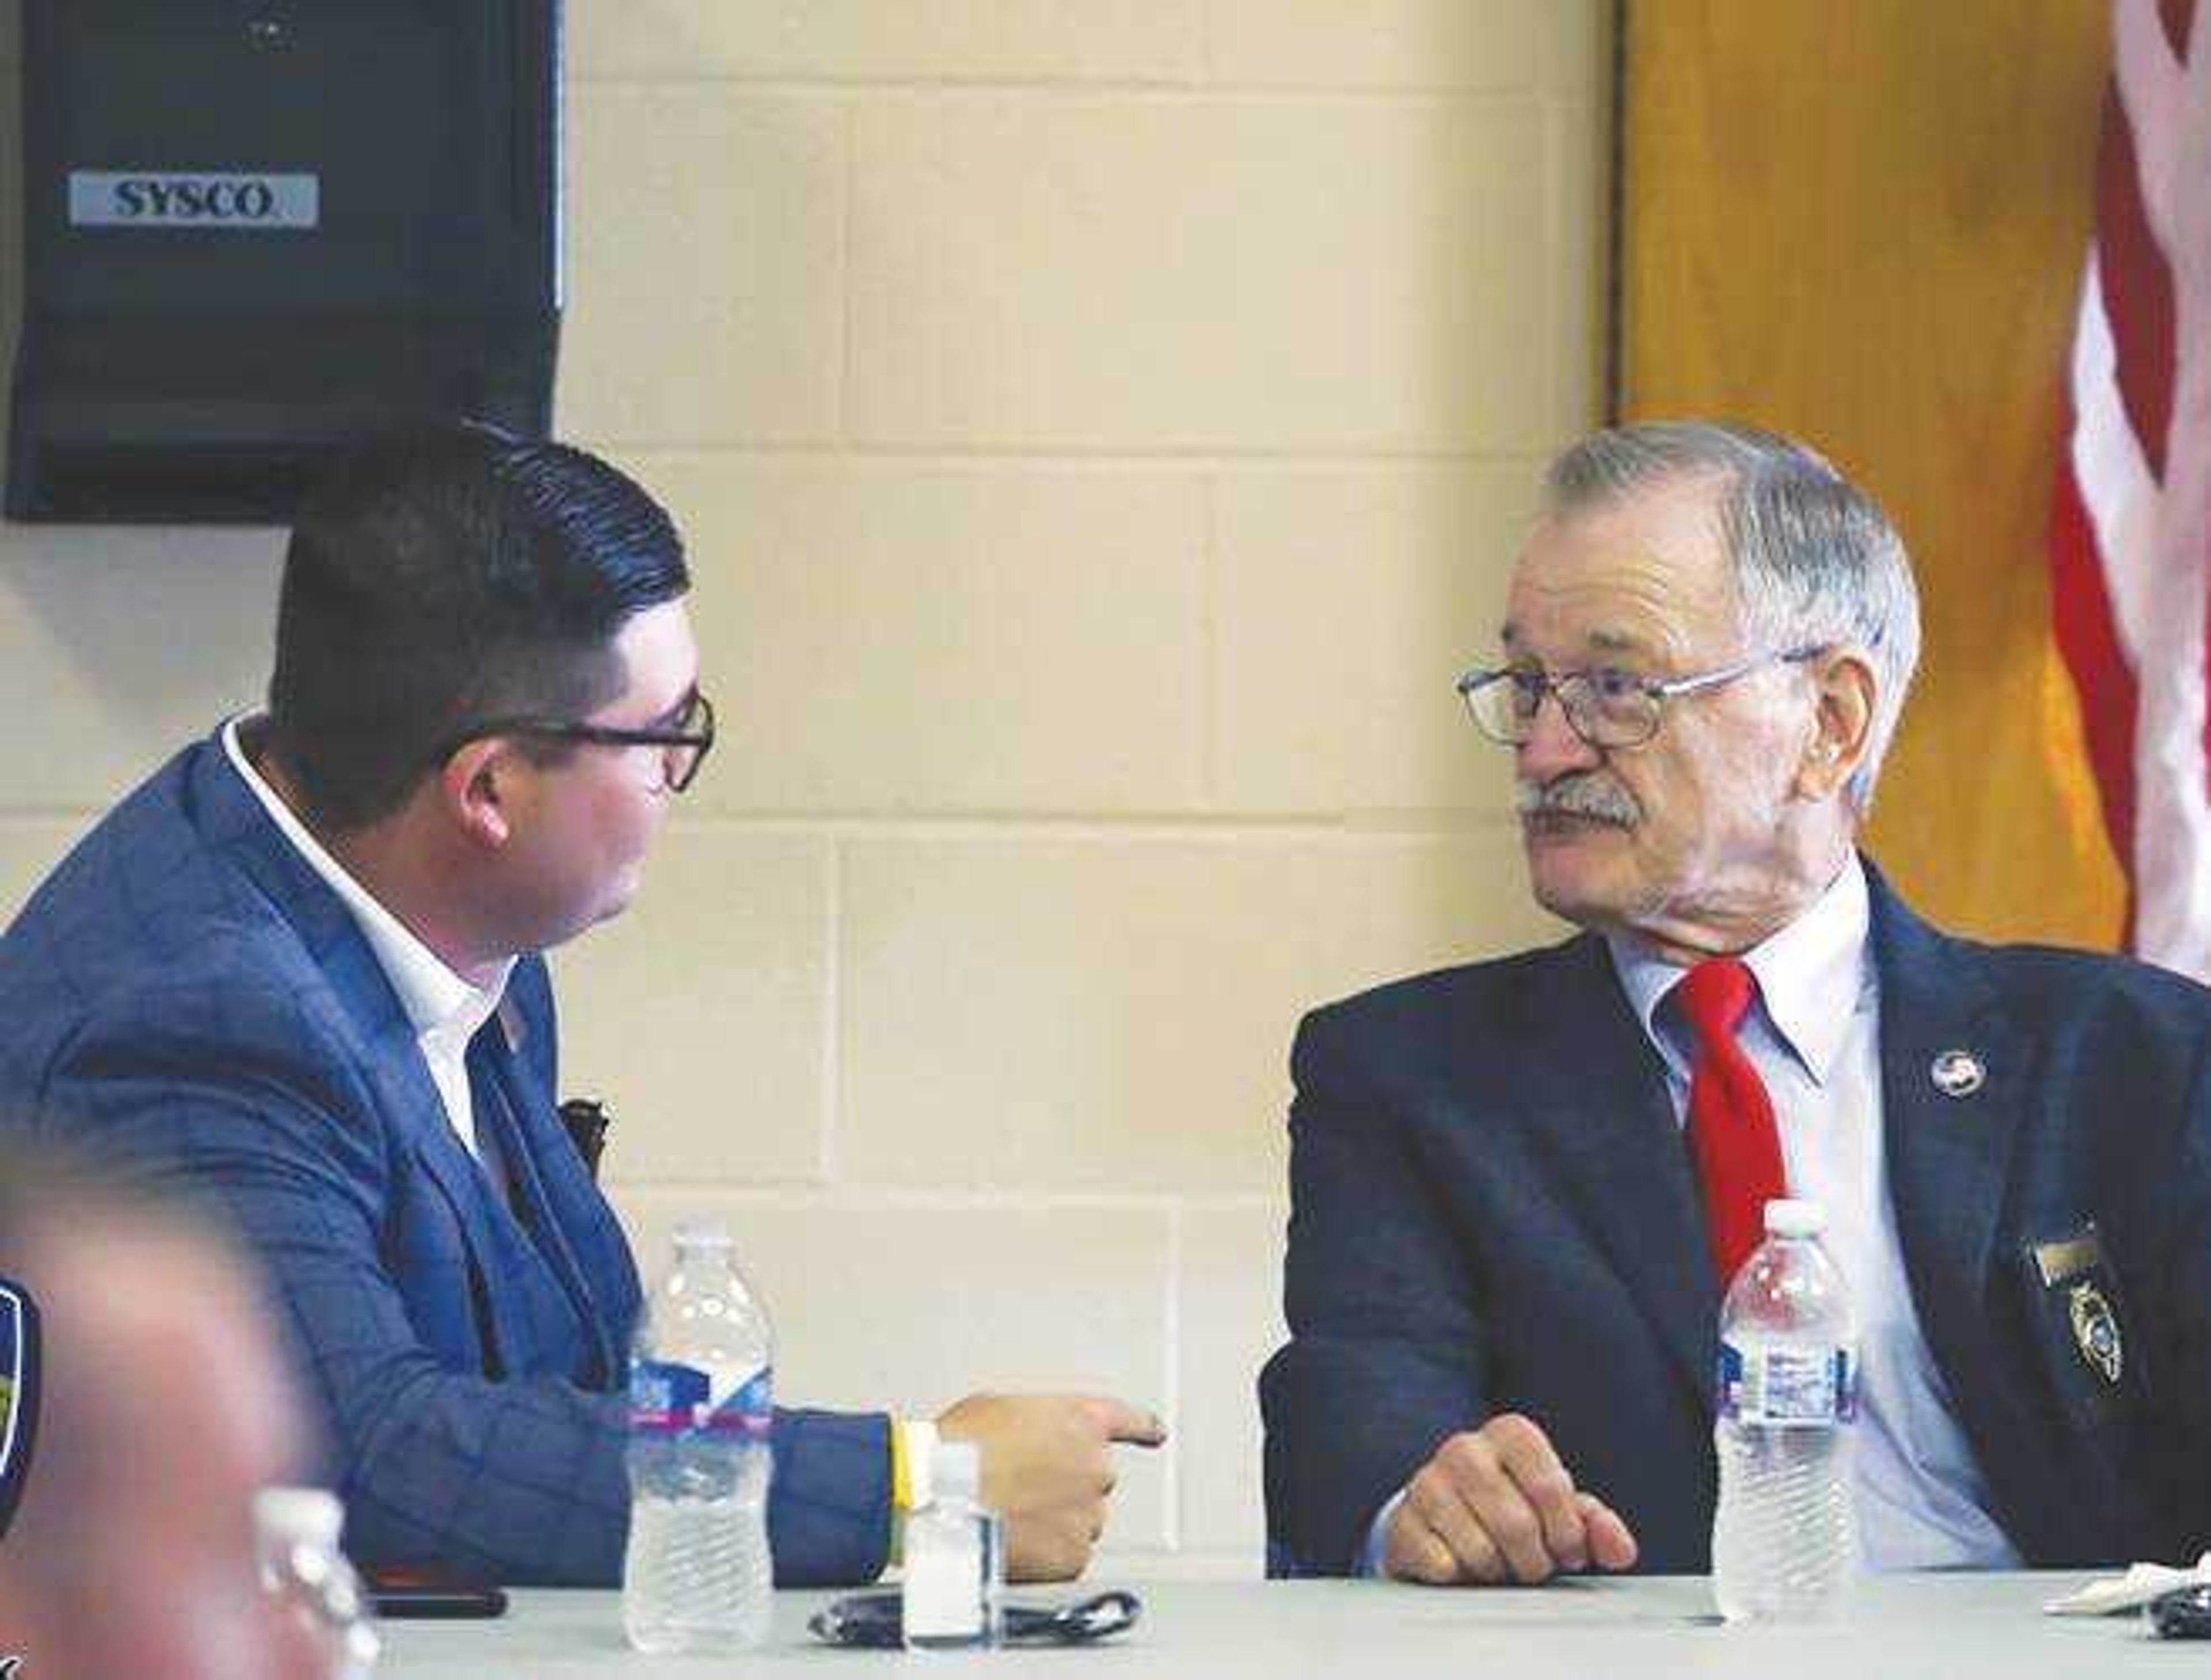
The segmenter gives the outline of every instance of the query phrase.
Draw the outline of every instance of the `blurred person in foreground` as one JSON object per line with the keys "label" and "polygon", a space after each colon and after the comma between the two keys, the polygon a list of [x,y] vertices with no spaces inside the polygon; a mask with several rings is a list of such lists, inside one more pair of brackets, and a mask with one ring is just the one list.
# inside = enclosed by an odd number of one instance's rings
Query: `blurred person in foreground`
{"label": "blurred person in foreground", "polygon": [[21,1501],[0,1544],[0,1655],[22,1658],[22,1677],[161,1675],[179,1680],[282,1680],[318,1674],[321,1658],[306,1629],[282,1615],[260,1586],[251,1501],[257,1489],[296,1474],[306,1455],[305,1414],[281,1367],[261,1294],[225,1242],[194,1221],[77,1174],[10,1156],[0,1159],[0,1275],[29,1292],[41,1322],[39,1428]]}
{"label": "blurred person in foreground", "polygon": [[[231,719],[170,761],[95,827],[41,886],[0,943],[0,1098],[72,1142],[202,1193],[244,1237],[281,1296],[292,1362],[319,1410],[352,1554],[368,1565],[429,1564],[509,1583],[611,1585],[620,1575],[630,1500],[625,1474],[627,1356],[640,1306],[630,1246],[555,1108],[557,1039],[545,951],[626,907],[668,809],[699,773],[715,737],[685,598],[691,582],[675,528],[642,487],[587,452],[464,425],[360,449],[306,501],[286,553],[267,713]],[[1160,1440],[1154,1418],[1105,1397],[972,1396],[933,1421],[778,1410],[769,1530],[780,1584],[871,1579],[886,1563],[896,1503],[922,1485],[936,1432],[982,1444],[987,1497],[1006,1513],[1015,1578],[1069,1578],[1087,1565],[1114,1478],[1108,1443]]]}
{"label": "blurred person in foreground", "polygon": [[2211,995],[2189,980],[2119,958],[1951,938],[1915,916],[1857,846],[1918,653],[1917,597],[1903,544],[1876,505],[1810,449],[1749,428],[1661,423],[1596,434],[1561,455],[1511,582],[1499,661],[1459,681],[1481,731],[1513,752],[1524,854],[1536,899],[1584,931],[1560,945],[1392,984],[1310,1015],[1297,1035],[1286,1301],[1291,1338],[1262,1375],[1271,1563],[1278,1572],[1380,1573],[1429,1583],[1529,1582],[1579,1568],[1705,1571],[1713,1511],[1716,1325],[1723,1288],[1757,1240],[1764,1201],[1784,1194],[1819,1200],[1858,1316],[1863,1382],[1854,1471],[1864,1557],[1875,1568],[1966,1568],[2190,1559],[2211,1539]]}

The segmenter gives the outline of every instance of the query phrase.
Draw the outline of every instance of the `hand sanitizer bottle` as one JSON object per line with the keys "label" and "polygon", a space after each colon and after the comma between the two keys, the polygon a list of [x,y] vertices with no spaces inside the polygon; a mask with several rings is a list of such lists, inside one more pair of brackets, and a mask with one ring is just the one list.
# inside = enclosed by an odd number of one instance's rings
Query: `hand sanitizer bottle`
{"label": "hand sanitizer bottle", "polygon": [[906,1649],[916,1651],[961,1651],[996,1648],[1003,1640],[1003,1534],[999,1515],[980,1504],[980,1451],[972,1442],[938,1442],[931,1461],[932,1498],[906,1518],[904,1538],[903,1636]]}

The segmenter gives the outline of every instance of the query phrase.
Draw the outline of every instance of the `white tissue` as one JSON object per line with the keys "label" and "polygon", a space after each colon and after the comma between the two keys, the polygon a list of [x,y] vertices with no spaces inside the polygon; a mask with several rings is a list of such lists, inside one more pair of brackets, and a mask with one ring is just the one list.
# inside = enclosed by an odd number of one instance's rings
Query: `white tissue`
{"label": "white tissue", "polygon": [[2211,1551],[2205,1552],[2191,1569],[2139,1562],[2130,1566],[2123,1577],[2098,1579],[2069,1593],[2045,1603],[2044,1609],[2046,1614],[2066,1616],[2099,1616],[2138,1609],[2166,1592],[2191,1585],[2211,1584]]}

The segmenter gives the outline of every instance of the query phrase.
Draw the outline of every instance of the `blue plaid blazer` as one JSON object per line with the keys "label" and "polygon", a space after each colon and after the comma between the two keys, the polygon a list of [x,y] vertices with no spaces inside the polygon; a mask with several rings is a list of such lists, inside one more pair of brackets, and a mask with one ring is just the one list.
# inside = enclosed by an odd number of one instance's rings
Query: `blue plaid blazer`
{"label": "blue plaid blazer", "polygon": [[[0,942],[0,1127],[27,1127],[199,1196],[241,1234],[266,1270],[304,1391],[320,1403],[328,1479],[348,1503],[347,1547],[368,1564],[433,1561],[510,1583],[613,1585],[619,1578],[630,1504],[624,1468],[626,1353],[639,1308],[639,1282],[625,1237],[555,1113],[555,1017],[544,962],[532,955],[516,964],[501,1010],[469,1051],[478,1125],[493,1131],[512,1187],[498,1187],[449,1123],[401,1004],[348,912],[276,828],[227,758],[218,736],[185,750],[104,819],[45,881]],[[886,1562],[890,1495],[886,1417],[778,1410],[770,1532],[780,1584],[839,1584],[873,1578]]]}

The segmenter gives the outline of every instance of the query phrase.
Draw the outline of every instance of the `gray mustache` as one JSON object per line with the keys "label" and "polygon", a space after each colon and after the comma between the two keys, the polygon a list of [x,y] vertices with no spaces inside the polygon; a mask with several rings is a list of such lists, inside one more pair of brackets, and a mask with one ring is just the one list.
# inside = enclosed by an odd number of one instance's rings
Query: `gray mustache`
{"label": "gray mustache", "polygon": [[1517,815],[1563,814],[1607,822],[1624,828],[1635,827],[1641,820],[1640,808],[1631,794],[1616,782],[1598,773],[1587,773],[1560,778],[1545,785],[1523,781],[1516,785],[1514,804]]}

